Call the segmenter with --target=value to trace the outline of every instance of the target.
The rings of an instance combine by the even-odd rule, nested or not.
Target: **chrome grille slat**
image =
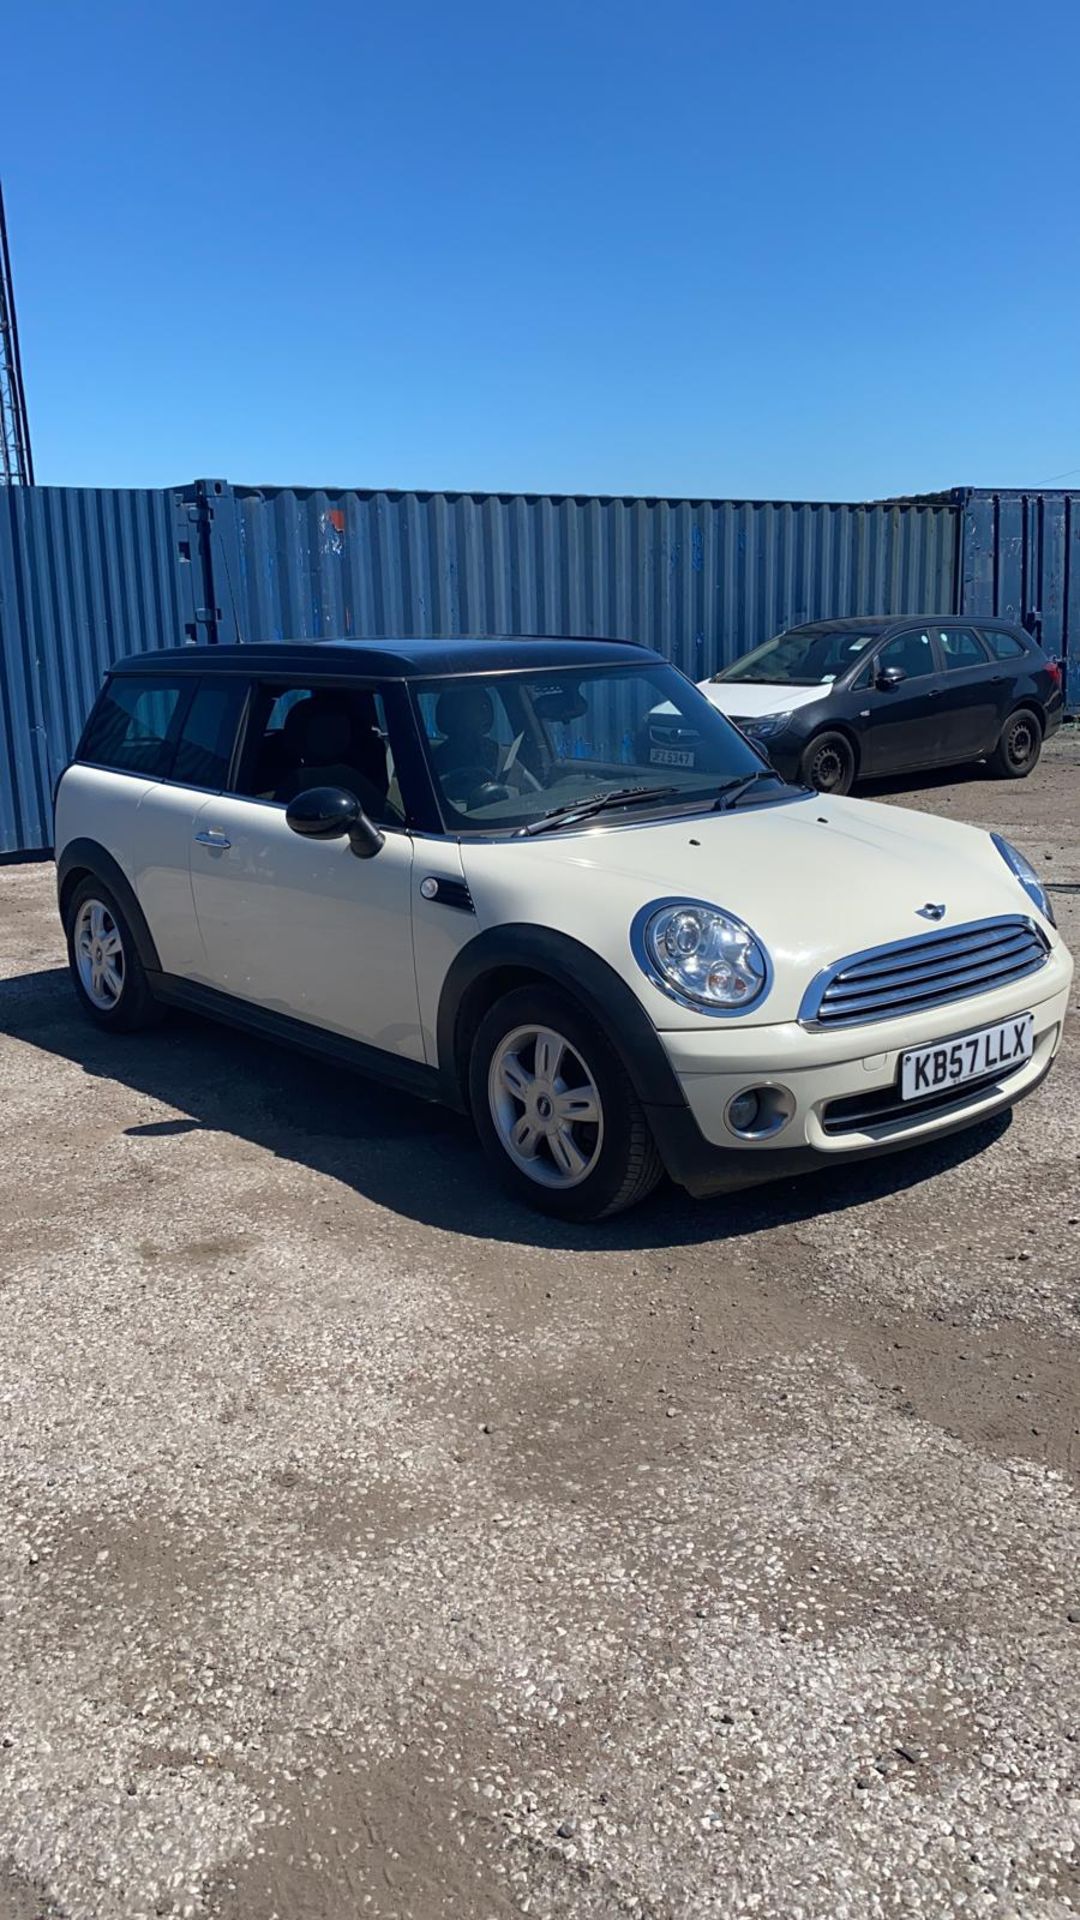
[[[1004,916],[946,932],[932,933],[844,958],[822,975],[807,992],[798,1016],[804,1024],[835,1027],[876,1021],[945,1004],[1012,983],[1043,967],[1050,947],[1034,920],[1020,916]]]
[[[1008,967],[1014,958],[1031,956],[1031,936],[1022,933],[995,947],[992,951],[964,957],[958,955],[934,968],[934,979],[945,983],[962,974],[981,971],[991,973]],[[907,965],[894,975],[880,976],[861,984],[853,980],[846,984],[830,987],[828,996],[830,1005],[840,1005],[854,999],[881,992],[884,986],[890,991],[902,988],[910,982],[926,983],[926,966],[917,969]]]
[[[907,1010],[918,1004],[937,1004],[1003,983],[1013,977],[1023,977],[1031,968],[1031,958],[1030,953],[998,969],[973,968],[942,983],[925,981],[917,985],[908,984],[888,992],[876,991],[871,997],[847,1001],[835,1007],[836,1019],[841,1022],[846,1015],[858,1015],[892,1006]],[[834,1004],[829,1000],[826,1004],[831,1008]]]
[[[934,947],[935,960],[946,960],[959,956],[970,956],[981,950],[987,951],[1004,942],[1022,938],[1031,939],[1031,929],[1022,922],[993,929],[969,941],[951,936]],[[842,970],[835,976],[838,983],[842,983],[850,972],[857,972],[861,978],[914,966],[924,967],[926,963],[926,954],[920,951],[918,941],[905,943],[896,949],[892,957],[864,962],[853,969],[847,962],[842,963]]]

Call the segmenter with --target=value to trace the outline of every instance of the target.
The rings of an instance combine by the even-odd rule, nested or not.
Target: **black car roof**
[[[356,672],[389,680],[549,668],[577,669],[662,663],[663,657],[651,649],[625,641],[549,636],[463,636],[446,638],[339,639],[171,648],[126,656],[111,667],[110,672],[170,672],[180,668],[201,673],[239,671],[292,675],[299,671],[327,673]]]
[[[1005,617],[975,614],[962,615],[922,612],[924,613],[813,618],[794,622],[786,631],[805,630],[824,631],[879,632],[893,626],[940,625],[984,626],[1004,627],[1022,634],[1025,630]]]

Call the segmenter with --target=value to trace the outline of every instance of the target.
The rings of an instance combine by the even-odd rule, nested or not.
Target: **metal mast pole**
[[[0,185],[0,485],[34,485],[34,476],[20,355],[9,248],[2,190]]]

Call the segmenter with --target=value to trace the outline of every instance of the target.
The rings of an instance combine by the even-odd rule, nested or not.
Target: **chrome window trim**
[[[797,1015],[800,1026],[821,1030],[866,1025],[904,1016],[905,1011],[921,1012],[975,996],[978,992],[1028,977],[1046,965],[1051,947],[1045,932],[1031,916],[1010,913],[964,924],[951,929],[931,932],[851,953],[818,973],[805,992]],[[987,981],[984,989],[977,984],[963,992],[948,991],[924,1001],[916,1008],[906,1008],[900,1003],[891,1012],[878,1010],[822,1021],[818,1017],[826,991],[843,973],[869,963],[887,960],[890,955],[923,950],[929,959],[965,936],[991,932],[997,929],[1028,932],[1036,938],[1041,950],[1038,958],[1014,971],[1006,982]]]

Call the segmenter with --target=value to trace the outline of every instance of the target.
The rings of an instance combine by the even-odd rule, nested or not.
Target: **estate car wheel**
[[[988,764],[995,775],[1002,778],[1023,778],[1031,772],[1039,760],[1042,746],[1042,730],[1037,716],[1031,710],[1021,709],[1011,715],[1006,722],[996,747],[989,757]]]
[[[157,1024],[164,1011],[153,998],[129,925],[109,889],[92,877],[79,882],[65,908],[69,964],[76,991],[84,1009],[96,1023],[112,1031],[127,1032]]]
[[[566,1220],[585,1222],[609,1216],[642,1200],[658,1182],[663,1170],[648,1124],[623,1063],[597,1026],[571,998],[554,989],[526,986],[507,994],[483,1017],[474,1040],[469,1067],[470,1103],[481,1141],[502,1183],[520,1201]]]
[[[844,734],[837,732],[822,732],[811,739],[802,755],[799,771],[803,783],[826,794],[844,795],[849,793],[855,777],[856,766],[854,751],[850,742]]]

